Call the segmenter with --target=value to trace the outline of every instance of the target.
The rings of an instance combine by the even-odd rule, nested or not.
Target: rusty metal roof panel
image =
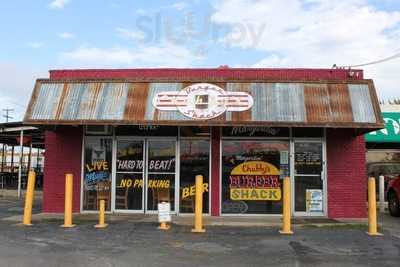
[[[40,86],[37,99],[32,111],[32,119],[65,120],[123,120],[124,111],[128,90],[128,83],[68,83],[64,84],[60,83],[45,83]]]
[[[304,89],[305,103],[307,118],[307,122],[315,123],[316,122],[329,122],[331,118],[330,98],[328,93],[328,89],[326,84],[304,84]]]
[[[360,84],[348,84],[348,88],[352,105],[352,107],[354,122],[365,123],[376,123],[377,119],[374,112],[373,102],[371,100],[370,91],[368,85]]]
[[[123,120],[124,110],[128,92],[128,83],[76,83],[74,84],[66,84],[62,106],[62,111],[56,119],[63,120]]]
[[[102,85],[104,86],[101,99],[103,104],[97,108],[96,118],[100,118],[100,120],[119,120],[123,119],[126,102],[127,101],[128,89],[129,83],[106,83]]]
[[[183,115],[178,111],[160,111],[155,108],[152,103],[154,96],[158,93],[165,91],[165,92],[180,91],[183,87],[182,83],[150,83],[149,88],[149,92],[147,100],[146,107],[145,120],[166,121],[173,121],[188,120],[189,118]]]
[[[305,106],[303,85],[296,83],[251,83],[251,93],[254,100],[254,104],[252,108],[252,121],[270,121],[293,122],[305,122],[306,118],[305,113]]]
[[[31,118],[34,120],[51,120],[55,119],[57,107],[58,107],[63,89],[64,84],[55,83],[57,84],[45,84],[47,83],[39,85],[35,103],[33,103]]]
[[[251,121],[252,119],[252,114],[251,109],[248,110],[239,112],[235,111],[226,111],[225,115],[227,121]],[[231,92],[245,92],[251,94],[251,84],[249,83],[227,83],[226,86],[226,91]]]
[[[149,83],[131,83],[128,89],[128,93],[127,98],[125,105],[124,116],[123,114],[124,120],[131,121],[137,121],[141,120],[145,118],[146,106],[149,90],[148,91]]]
[[[330,116],[330,121],[335,122],[354,122],[353,117],[352,106],[349,93],[347,84],[328,84],[329,103],[331,112]]]
[[[269,125],[304,126],[310,125],[324,127],[362,127],[377,128],[383,123],[379,115],[379,108],[372,81],[354,82],[292,82],[255,82],[251,83],[243,82],[213,83],[229,92],[246,92],[252,95],[254,102],[252,109],[243,111],[227,112],[216,118],[209,120],[194,120],[185,116],[176,110],[162,111],[154,108],[152,101],[154,96],[158,93],[163,91],[176,92],[193,83],[167,82],[141,82],[117,80],[58,81],[48,80],[39,80],[36,85],[24,121],[31,123],[54,124],[114,124],[145,124],[149,123],[175,125],[183,124],[188,125],[263,125],[268,122]]]

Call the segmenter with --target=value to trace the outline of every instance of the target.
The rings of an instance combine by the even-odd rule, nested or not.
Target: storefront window
[[[210,142],[207,140],[181,140],[180,145],[180,213],[194,213],[195,185],[195,175],[203,175],[204,190],[203,197],[203,213],[209,213],[209,160]]]
[[[222,190],[221,201],[222,213],[227,214],[232,214],[236,213],[245,214],[282,214],[282,178],[289,175],[289,142],[253,140],[255,141],[224,140],[222,143]]]
[[[106,209],[110,211],[111,203],[111,177],[112,169],[111,171],[112,163],[112,138],[86,137],[85,141],[84,162],[83,194],[83,210],[97,210],[99,206],[99,200],[104,199],[106,202]]]
[[[117,169],[116,178],[115,208],[125,210],[143,210],[143,167],[144,143],[143,141],[127,140],[118,140],[117,145],[117,156],[116,169]]]

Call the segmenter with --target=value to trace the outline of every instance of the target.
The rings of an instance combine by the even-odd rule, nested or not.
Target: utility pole
[[[2,150],[1,165],[1,171],[3,174],[4,170],[4,165],[7,163],[3,161],[7,161],[7,157],[6,152],[5,145],[3,142],[2,146]],[[5,112],[5,115],[2,116],[6,119],[6,123],[8,123],[9,119],[11,119],[14,117],[9,116],[9,112],[10,113],[15,110],[13,109],[5,108],[7,109],[3,109],[3,112]]]
[[[5,112],[5,115],[2,116],[6,119],[6,123],[10,122],[9,121],[9,119],[13,119],[13,117],[8,115],[10,114],[8,113],[12,113],[10,112],[14,111],[14,109],[10,109],[6,108],[7,109],[3,109],[3,112]]]

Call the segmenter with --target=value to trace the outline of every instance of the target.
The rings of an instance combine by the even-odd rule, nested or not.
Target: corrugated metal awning
[[[68,81],[38,80],[34,89],[24,121],[31,124],[72,124],[76,125],[93,124],[108,124],[112,125],[125,124],[195,125],[261,125],[293,127],[340,127],[378,129],[383,125],[375,89],[371,80],[352,81],[340,82],[336,81],[324,82],[282,82],[278,81],[270,82],[257,81],[249,83],[237,82],[213,83],[229,92],[246,92],[253,96],[254,102],[253,107],[246,111],[227,111],[219,117],[209,120],[194,120],[185,116],[178,111],[161,111],[154,108],[151,101],[157,93],[169,91],[174,92],[181,90],[195,82],[141,82],[125,80],[86,80]]]

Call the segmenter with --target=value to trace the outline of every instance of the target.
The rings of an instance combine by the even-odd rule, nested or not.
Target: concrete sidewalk
[[[220,216],[222,217],[203,216],[203,222],[205,226],[227,226],[250,227],[280,227],[282,224],[281,216]],[[309,226],[332,226],[355,225],[366,225],[367,221],[366,219],[349,220],[335,220],[324,218],[296,218],[292,218],[292,223],[294,227]],[[157,223],[158,219],[157,215],[131,214],[106,214],[106,221],[110,223],[128,222],[143,223]],[[63,222],[63,214],[38,213],[33,215],[32,218],[33,223],[59,222]],[[95,223],[98,219],[98,214],[74,214],[73,219],[75,223]],[[172,216],[172,224],[186,226],[193,225],[194,219],[193,215],[182,215],[180,216]],[[22,215],[15,215],[4,218],[2,220],[17,223],[22,221]]]
[[[17,199],[18,195],[18,190],[16,189],[0,189],[0,197],[9,198],[13,198]],[[35,198],[42,199],[43,192],[41,191],[43,190],[35,190]],[[23,189],[21,191],[21,198],[24,198],[27,190]]]
[[[217,217],[204,215],[203,220],[205,226],[214,226],[261,227],[279,227],[283,224],[281,215],[271,216],[223,216]],[[332,226],[355,225],[367,225],[367,219],[343,220],[336,220],[319,217],[296,217],[292,219],[293,227],[310,226]],[[6,198],[2,197],[0,203],[7,201],[7,210],[0,211],[0,215],[1,220],[13,223],[18,223],[22,221],[23,209],[23,199],[11,198]],[[106,214],[106,221],[110,223],[135,222],[136,223],[158,223],[158,215],[132,214]],[[40,213],[41,196],[35,196],[35,205],[32,218],[33,223],[37,224],[42,223],[63,223],[63,213]],[[84,224],[97,222],[98,218],[98,213],[87,213],[85,214],[79,213],[73,215],[74,223],[80,223]],[[184,214],[186,215],[172,216],[172,224],[186,226],[192,226],[194,222],[193,214]]]

